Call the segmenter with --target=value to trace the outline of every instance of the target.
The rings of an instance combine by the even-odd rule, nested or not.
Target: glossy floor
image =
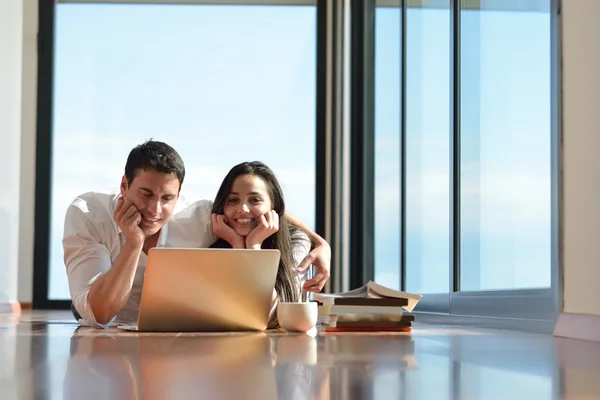
[[[140,334],[111,330],[78,329],[66,312],[24,312],[19,318],[0,314],[0,399],[274,399],[600,399],[600,343],[578,341],[555,338],[549,335],[415,324],[413,334],[288,334],[277,332],[246,334]]]

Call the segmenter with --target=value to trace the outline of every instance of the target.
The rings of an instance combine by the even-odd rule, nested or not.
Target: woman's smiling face
[[[224,214],[227,220],[227,224],[239,235],[245,237],[257,227],[257,219],[262,215],[272,210],[272,204],[266,183],[260,177],[250,174],[245,174],[237,177],[234,181],[230,192],[227,197],[224,208]]]

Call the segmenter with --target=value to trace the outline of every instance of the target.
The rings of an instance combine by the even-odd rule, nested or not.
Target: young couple
[[[64,257],[74,314],[81,324],[96,327],[105,327],[114,323],[137,323],[148,250],[153,247],[195,247],[272,248],[281,250],[281,259],[276,280],[269,327],[276,327],[275,308],[278,301],[297,301],[301,291],[321,291],[329,276],[331,251],[327,242],[286,211],[282,191],[272,171],[260,162],[248,162],[237,165],[227,174],[213,202],[204,199],[191,204],[184,204],[179,195],[185,176],[185,167],[180,155],[170,146],[163,142],[149,141],[134,148],[129,154],[118,194],[90,192],[78,196],[68,208],[65,219],[63,242]],[[304,281],[303,277],[312,263],[318,271],[312,279]]]

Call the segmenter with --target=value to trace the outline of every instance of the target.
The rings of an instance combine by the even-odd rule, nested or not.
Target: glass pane
[[[550,1],[524,2],[513,0],[480,1],[474,9],[475,2],[463,1],[461,16],[461,260],[460,282],[462,290],[483,290],[549,287],[551,282],[550,249],[551,232],[550,159],[551,143],[550,120]]]
[[[406,202],[406,274],[408,291],[419,293],[449,293],[449,259],[450,239],[449,235],[450,173],[450,1],[427,2],[422,0],[407,9],[406,100]]]
[[[400,113],[401,109],[400,96],[400,57],[401,53],[400,20],[401,15],[399,7],[376,7],[375,62],[375,281],[394,289],[400,289]]]
[[[58,4],[56,19],[56,48],[52,191],[51,253],[49,291],[50,299],[70,299],[62,256],[61,243],[65,210],[75,196],[86,191],[118,187],[128,153],[132,147],[150,138],[168,142],[180,152],[186,164],[187,175],[181,193],[189,200],[213,199],[224,176],[233,165],[246,160],[262,160],[277,173],[286,195],[287,209],[310,227],[314,228],[316,6],[250,6]]]

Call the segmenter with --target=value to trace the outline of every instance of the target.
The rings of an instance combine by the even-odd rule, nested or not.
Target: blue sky
[[[182,194],[190,199],[212,198],[229,167],[244,160],[263,160],[276,171],[283,185],[289,210],[314,227],[316,7],[58,4],[57,10],[54,128],[54,145],[50,298],[69,298],[60,244],[64,212],[74,196],[85,191],[117,187],[128,151],[135,145],[149,138],[167,141],[179,151],[186,162],[187,174]],[[463,146],[464,246],[465,266],[465,283],[474,288],[548,286],[550,281],[549,222],[550,124],[549,109],[549,13],[463,12],[463,35],[473,42],[463,42],[463,62],[467,71],[479,70],[479,79],[463,76]],[[408,290],[422,292],[448,290],[448,173],[449,63],[448,10],[410,9],[408,16],[408,220]],[[398,287],[399,273],[399,12],[393,8],[377,9],[376,78],[376,280],[389,286]]]

